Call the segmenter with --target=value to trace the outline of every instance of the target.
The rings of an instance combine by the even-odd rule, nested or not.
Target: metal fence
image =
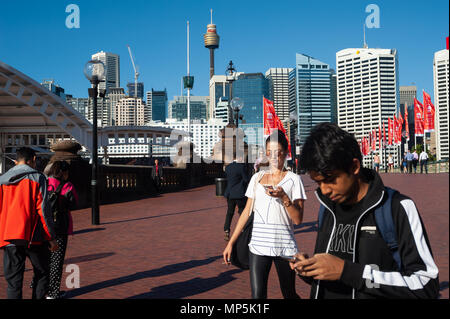
[[[443,160],[439,161],[427,162],[427,170],[429,174],[432,173],[449,173],[449,160]],[[404,173],[404,168],[402,167],[398,167],[398,166],[393,168],[393,172],[391,173]],[[416,167],[416,170],[412,169],[413,174],[415,172],[419,174],[420,174],[421,170],[419,162]],[[384,173],[385,169],[384,168],[380,168],[380,172]],[[422,172],[425,173],[425,167],[423,167]]]

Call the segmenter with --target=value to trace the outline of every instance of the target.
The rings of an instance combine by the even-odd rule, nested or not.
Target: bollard
[[[225,178],[215,178],[216,190],[216,195],[217,197],[222,196],[224,196],[225,191],[227,184],[227,179]]]

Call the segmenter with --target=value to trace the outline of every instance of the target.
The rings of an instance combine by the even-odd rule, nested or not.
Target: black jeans
[[[46,243],[42,245],[33,245],[29,248],[26,246],[8,246],[4,248],[4,275],[7,282],[7,299],[22,299],[22,289],[26,257],[28,257],[32,263],[35,281],[33,287],[32,299],[41,299],[45,298],[49,282],[49,268],[50,252]]]
[[[413,163],[412,161],[407,161],[407,167],[408,173],[412,173],[412,169]]]
[[[427,164],[427,160],[424,160],[420,161],[420,172],[422,175],[423,171],[423,167],[425,167],[425,171],[427,175],[428,173]]]
[[[235,199],[227,199],[227,203],[228,207],[224,225],[224,231],[230,231],[231,222],[235,211],[235,207],[238,206],[238,211],[239,215],[241,214],[245,207],[247,200],[246,196],[245,198]]]
[[[295,280],[296,276],[294,271],[289,267],[289,262],[279,257],[264,256],[256,255],[250,252],[249,253],[250,280],[253,299],[267,299],[267,287],[270,270],[274,261],[279,279],[280,286],[282,294],[285,299],[300,299],[300,298],[295,289]]]

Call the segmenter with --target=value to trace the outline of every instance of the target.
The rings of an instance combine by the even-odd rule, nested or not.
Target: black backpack
[[[61,191],[65,184],[61,182],[57,188],[51,191],[49,191],[49,195],[48,199],[53,218],[55,229],[56,235],[67,235],[69,226],[69,205],[68,201],[66,197],[61,195]]]

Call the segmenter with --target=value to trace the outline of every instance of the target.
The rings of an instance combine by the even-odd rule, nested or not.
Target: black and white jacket
[[[353,262],[346,260],[340,282],[351,287],[353,299],[390,298],[438,298],[439,291],[438,269],[434,261],[425,229],[415,204],[410,198],[398,193],[392,198],[392,211],[403,269],[399,270],[391,252],[378,231],[374,216],[374,211],[387,197],[382,180],[375,171],[363,168],[363,173],[367,178],[371,186],[362,206],[361,213],[358,219],[353,237]],[[328,252],[336,226],[336,219],[333,202],[325,196],[317,188],[316,195],[322,205],[326,207],[322,225],[318,232],[315,250],[315,254]],[[305,278],[306,282],[312,283],[311,294],[311,299],[320,299],[320,281],[315,280],[311,281]]]

